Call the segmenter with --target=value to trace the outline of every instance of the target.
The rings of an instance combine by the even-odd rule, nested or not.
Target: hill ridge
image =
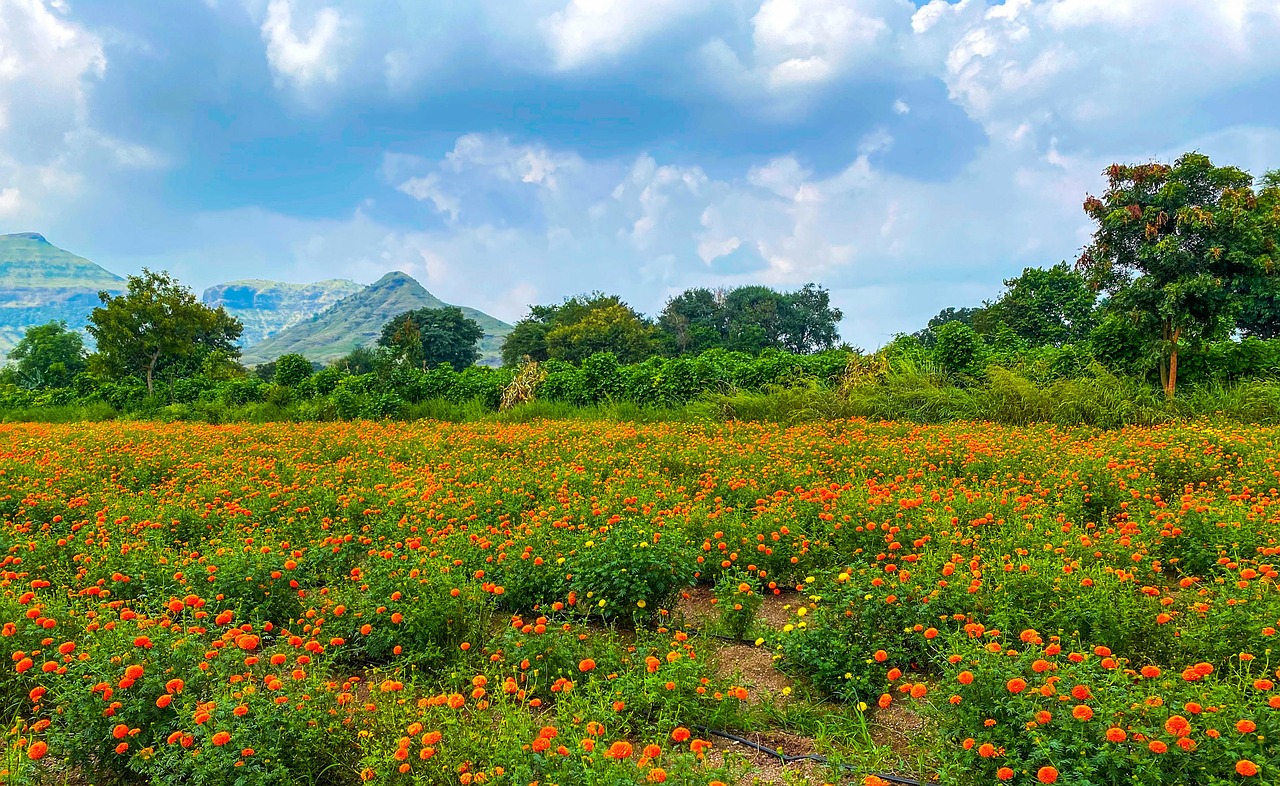
[[[449,305],[428,291],[413,277],[401,271],[390,271],[368,286],[304,320],[246,348],[241,359],[247,366],[267,362],[284,354],[297,353],[319,363],[332,361],[361,346],[373,346],[384,324],[399,313],[424,308],[441,308]],[[512,326],[472,307],[458,306],[465,316],[476,321],[484,333],[479,346],[482,364],[498,365],[502,340],[511,330]]]

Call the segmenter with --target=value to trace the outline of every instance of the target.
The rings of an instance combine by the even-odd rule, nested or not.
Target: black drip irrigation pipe
[[[758,751],[780,759],[784,764],[801,761],[809,761],[847,771],[855,771],[859,769],[851,764],[829,762],[826,757],[818,754],[787,755],[730,732],[715,730],[702,726],[695,726],[699,731],[744,745]],[[885,781],[903,786],[939,786],[939,784],[895,775],[876,773],[868,773]],[[754,644],[754,641],[728,636],[705,632],[695,628],[685,627],[684,632],[739,644]]]
[[[788,755],[732,733],[708,728],[703,726],[695,726],[696,729],[710,735],[730,740],[779,759],[785,764],[801,761],[811,761],[827,766],[834,767],[848,771],[858,771],[856,767],[850,764],[829,762],[825,756],[814,754]],[[939,786],[935,783],[918,781],[914,779],[888,774],[870,773],[882,780],[904,786]]]

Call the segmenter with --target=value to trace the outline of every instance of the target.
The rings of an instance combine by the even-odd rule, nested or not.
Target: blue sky
[[[247,276],[301,282],[341,276],[367,284],[392,269],[407,271],[440,297],[515,321],[528,306],[595,289],[615,292],[652,314],[673,294],[691,286],[823,284],[844,312],[843,337],[868,348],[918,326],[944,306],[977,304],[1024,267],[1074,258],[1090,232],[1080,207],[1109,162],[1171,158],[1192,148],[1257,173],[1280,166],[1280,5],[1269,0],[422,0],[0,0],[0,231],[34,231],[123,275],[147,267],[169,269],[195,289]]]

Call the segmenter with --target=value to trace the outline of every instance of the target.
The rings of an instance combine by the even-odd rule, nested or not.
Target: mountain
[[[121,293],[127,287],[124,279],[85,259],[50,244],[42,235],[34,233],[0,234],[0,354],[7,354],[18,342],[27,328],[54,320],[64,320],[70,328],[83,329],[92,310],[99,305],[98,291]]]
[[[334,279],[307,284],[297,284],[253,279],[228,282],[210,287],[203,292],[202,301],[212,308],[223,307],[245,326],[241,339],[241,346],[252,346],[327,309],[341,300],[364,289],[361,285],[348,280]]]
[[[241,359],[246,366],[271,361],[284,354],[296,353],[318,362],[333,361],[357,347],[374,345],[385,323],[402,312],[424,308],[441,308],[449,305],[435,297],[410,276],[392,271],[370,286],[341,300],[326,310],[246,348]],[[485,334],[478,347],[481,354],[480,364],[495,365],[500,363],[501,342],[513,327],[474,308],[460,307],[465,316],[476,321]]]

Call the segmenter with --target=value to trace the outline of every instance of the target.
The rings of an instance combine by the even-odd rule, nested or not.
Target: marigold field
[[[1280,679],[1276,654],[1280,431],[1203,425],[1105,431],[961,424],[928,427],[848,421],[796,426],[541,422],[521,425],[361,424],[4,426],[0,431],[1,695],[7,727],[0,782],[128,784],[585,784],[871,783],[893,774],[946,784],[1259,784],[1280,782]],[[713,734],[722,730],[824,756],[827,762],[789,768]]]

